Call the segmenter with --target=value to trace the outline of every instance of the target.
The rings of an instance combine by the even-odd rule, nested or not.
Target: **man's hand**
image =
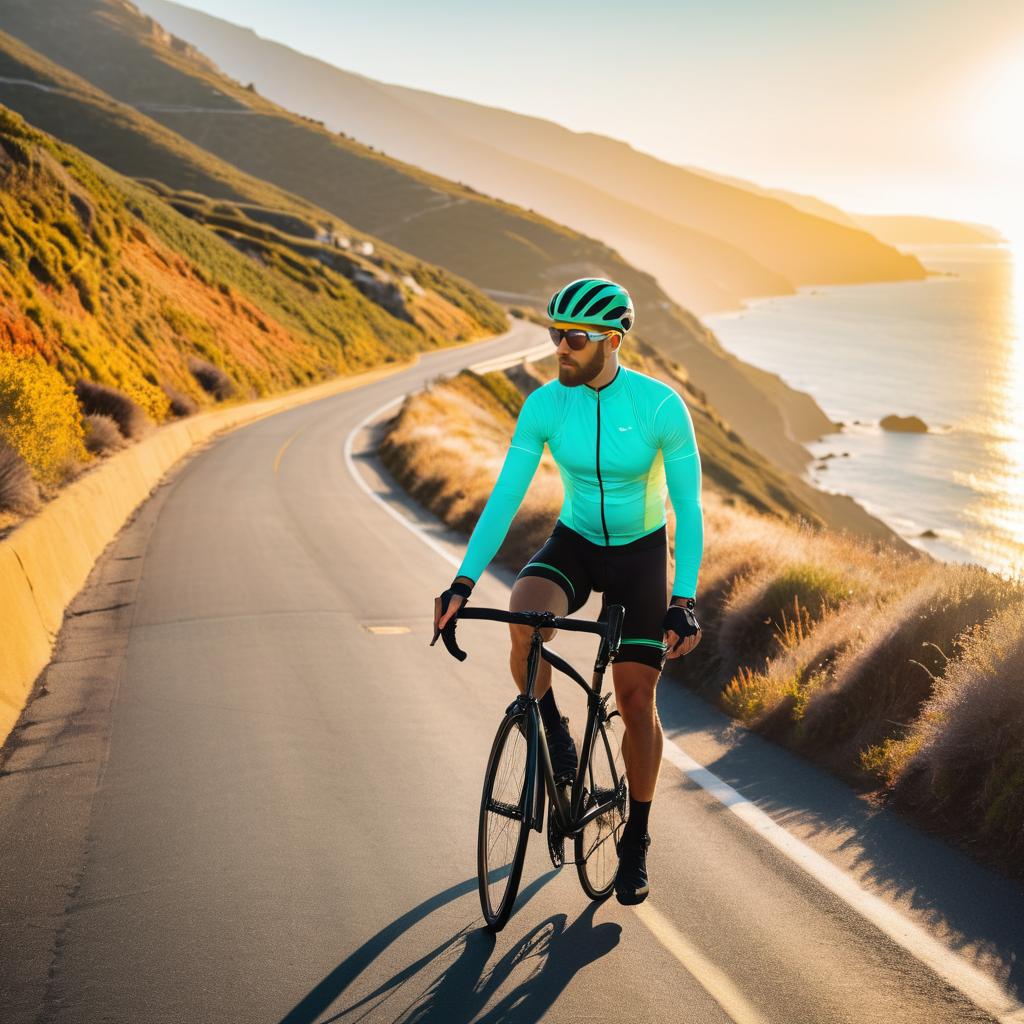
[[[689,653],[699,644],[702,634],[702,630],[694,617],[693,624],[697,629],[694,633],[681,637],[674,629],[666,628],[663,641],[666,645],[666,660],[673,660]],[[685,608],[687,604],[687,599],[673,599],[671,607]],[[692,619],[692,610],[689,615]],[[665,619],[669,618],[668,612]]]
[[[440,632],[457,613],[465,603],[466,598],[459,593],[451,593],[451,588],[434,599],[434,638],[431,645],[435,642]],[[465,577],[458,577],[452,584],[462,584],[471,589],[474,582]],[[443,599],[447,594],[449,598],[446,607]]]

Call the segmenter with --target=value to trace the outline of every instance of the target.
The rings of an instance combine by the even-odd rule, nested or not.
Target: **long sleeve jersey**
[[[701,467],[690,413],[678,393],[664,382],[621,366],[611,382],[598,390],[585,385],[568,388],[555,379],[531,393],[523,404],[506,458],[491,495],[473,531],[458,574],[476,581],[496,554],[521,503],[547,443],[563,480],[564,502],[558,519],[593,543],[608,546],[627,544],[665,525],[667,495],[676,513],[674,595],[694,597],[703,550],[703,519],[701,505]]]

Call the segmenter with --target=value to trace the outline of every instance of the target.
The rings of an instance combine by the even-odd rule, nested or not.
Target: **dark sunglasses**
[[[563,338],[565,339],[571,349],[577,351],[584,349],[588,342],[599,342],[619,332],[612,331],[592,332],[577,328],[565,329],[549,327],[549,334],[555,346],[559,346]]]

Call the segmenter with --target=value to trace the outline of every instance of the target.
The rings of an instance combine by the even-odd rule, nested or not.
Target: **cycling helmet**
[[[624,334],[630,330],[635,319],[632,301],[627,291],[621,286],[605,279],[581,278],[564,286],[552,296],[547,308],[547,314],[554,321],[584,325],[599,325],[618,330]]]

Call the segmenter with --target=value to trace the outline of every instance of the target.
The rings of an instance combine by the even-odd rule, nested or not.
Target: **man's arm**
[[[688,598],[695,598],[699,569],[703,553],[703,518],[701,502],[702,475],[700,459],[690,414],[680,396],[674,392],[659,405],[655,415],[655,425],[661,444],[669,494],[676,516],[675,549],[675,573],[672,591],[672,604],[684,604]]]
[[[456,577],[472,586],[494,557],[504,540],[513,519],[520,506],[539,463],[547,437],[542,422],[540,389],[531,394],[524,403],[503,465],[488,501],[472,532],[463,561]]]

